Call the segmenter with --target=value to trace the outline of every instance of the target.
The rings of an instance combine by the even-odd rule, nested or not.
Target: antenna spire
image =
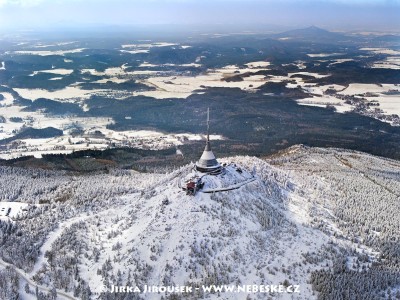
[[[207,115],[207,140],[209,143],[210,138],[209,140],[209,121],[210,123],[209,114],[209,108],[208,106]]]
[[[205,147],[202,155],[199,160],[196,164],[196,170],[204,173],[211,174],[217,174],[221,173],[221,166],[216,159],[211,149],[210,142],[210,130],[209,132],[210,126],[210,110],[208,106],[207,111],[207,139]]]

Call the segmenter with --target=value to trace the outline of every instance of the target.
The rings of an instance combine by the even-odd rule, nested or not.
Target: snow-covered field
[[[340,113],[343,113],[351,111],[354,108],[350,105],[345,103],[344,101],[332,96],[313,96],[315,97],[297,100],[297,103],[301,105],[313,106],[325,108],[328,106],[326,105],[335,107],[336,111]]]
[[[393,114],[400,115],[400,92],[396,95],[378,95],[377,97],[371,96],[373,97],[367,97],[368,101],[377,101],[380,105],[379,107],[387,114]]]
[[[257,69],[262,68],[260,69],[264,68],[268,68],[271,64],[270,62],[266,61],[258,61],[256,62],[251,62],[246,64],[246,66],[250,67],[251,68],[255,68]]]
[[[127,146],[142,149],[165,149],[182,145],[188,140],[202,140],[205,136],[194,134],[167,134],[155,131],[141,130],[114,131],[106,128],[110,121],[106,118],[82,118],[76,117],[54,118],[46,118],[39,114],[35,114],[28,117],[35,117],[31,125],[36,128],[40,128],[53,127],[63,129],[65,134],[60,137],[41,139],[19,139],[19,146],[14,146],[12,149],[0,151],[0,159],[8,159],[17,158],[23,156],[33,156],[39,158],[46,154],[68,154],[76,151],[88,149],[107,149],[112,143],[114,146]],[[0,136],[4,138],[13,136],[12,131],[20,129],[24,123],[15,123],[9,122],[0,125],[0,130],[3,130]],[[68,133],[70,129],[77,127],[83,129],[85,133],[82,137],[72,138]],[[221,140],[225,138],[220,135],[209,135],[214,140]],[[101,132],[105,137],[97,137],[95,132]]]
[[[31,112],[23,111],[23,107],[15,105],[13,105],[14,100],[11,94],[3,93],[7,98],[0,103],[6,101],[7,105],[3,106],[0,106],[0,115],[6,118],[6,123],[0,123],[0,139],[10,137],[16,134],[12,131],[19,131],[24,125],[40,129],[48,127],[54,127],[63,130],[68,130],[69,128],[78,126],[87,131],[91,129],[101,129],[105,128],[107,124],[111,124],[109,118],[87,117],[84,118],[71,116],[53,116],[41,113],[42,112]],[[9,120],[14,117],[21,118],[23,122],[13,122]]]
[[[229,65],[219,69],[209,70],[205,73],[197,76],[167,76],[151,77],[146,79],[141,82],[152,87],[156,87],[155,91],[134,92],[134,95],[142,95],[160,99],[171,98],[186,98],[191,95],[208,87],[215,87],[238,88],[244,90],[253,91],[267,82],[266,76],[258,75],[252,75],[250,74],[262,70],[267,70],[270,63],[263,61],[261,62],[253,62],[249,63],[243,68],[233,65]],[[243,77],[243,81],[230,81],[225,79],[244,73],[251,73]]]
[[[49,70],[45,70],[35,71],[30,75],[28,76],[33,76],[38,74],[41,73],[48,73],[60,75],[69,75],[74,71],[71,69],[51,69]]]
[[[367,102],[375,102],[379,103],[379,107],[385,115],[390,115],[394,114],[400,116],[400,86],[397,84],[364,84],[352,83],[347,86],[335,85],[327,85],[319,86],[312,83],[307,83],[297,80],[296,83],[288,83],[287,88],[295,88],[299,86],[306,92],[313,96],[309,98],[298,99],[297,102],[301,105],[324,107],[331,106],[335,107],[337,112],[342,113],[354,110],[354,106],[345,102],[347,97],[365,98]],[[336,92],[333,94],[327,94],[328,90]]]
[[[350,84],[347,88],[337,93],[342,95],[361,96],[370,101],[374,101],[379,103],[380,110],[381,108],[385,114],[393,114],[400,115],[400,84]]]
[[[48,56],[57,55],[64,56],[65,54],[78,53],[82,52],[83,51],[87,49],[83,48],[76,48],[78,49],[62,50],[53,50],[55,51],[47,50],[31,50],[33,51],[27,50],[15,51],[9,52],[5,52],[8,54],[12,54],[29,55]]]
[[[179,45],[175,43],[163,42],[156,42],[154,43],[149,43],[131,44],[125,44],[120,46],[123,48],[144,48],[161,47],[166,47],[175,46]]]
[[[9,93],[0,93],[5,97],[0,103],[0,116],[5,116],[6,123],[0,123],[0,139],[9,138],[13,136],[25,126],[32,127],[38,129],[53,127],[64,131],[64,135],[60,137],[41,139],[21,139],[18,146],[14,145],[12,149],[4,149],[0,151],[0,159],[8,159],[31,155],[37,157],[41,157],[45,154],[53,154],[62,153],[67,154],[75,151],[87,149],[104,149],[108,147],[112,144],[118,146],[127,146],[145,149],[165,149],[171,147],[182,145],[185,140],[200,140],[204,138],[203,136],[194,134],[167,134],[156,131],[144,130],[137,130],[115,131],[111,130],[105,127],[113,122],[112,119],[96,117],[56,116],[45,114],[39,111],[33,112],[23,111],[23,107],[15,105],[13,96]],[[89,97],[90,93],[85,95],[85,91],[75,87],[72,87],[52,92],[44,90],[36,90],[38,93],[32,93],[33,90],[23,89],[14,89],[23,97],[34,99],[43,97],[68,102],[83,101],[82,97]],[[74,138],[69,135],[70,131],[76,128],[83,130],[84,134],[78,138]],[[21,118],[22,122],[13,122],[9,118]],[[212,139],[224,139],[219,135],[212,135]],[[96,133],[100,132],[104,137],[99,137]]]
[[[365,51],[372,52],[376,54],[380,54],[395,55],[400,55],[400,51],[395,50],[386,48],[360,48],[360,50]]]
[[[372,66],[372,68],[394,69],[396,70],[400,69],[400,51],[386,48],[362,48],[359,50],[366,51],[376,54],[383,54],[388,56],[383,60],[375,62]]]
[[[51,99],[55,100],[59,100],[63,102],[80,102],[81,100],[90,98],[91,95],[111,92],[108,90],[99,89],[95,90],[84,90],[77,87],[70,86],[60,90],[51,91],[43,89],[35,89],[15,88],[14,90],[21,96],[27,99],[34,100],[41,98]]]
[[[318,53],[316,54],[306,54],[310,57],[313,58],[330,57],[335,56],[339,56],[344,54],[346,53]]]
[[[4,92],[0,93],[0,95],[2,95],[4,97],[3,100],[0,101],[0,106],[9,106],[13,105],[14,101],[14,98],[11,93]]]
[[[56,47],[69,45],[77,43],[77,41],[69,41],[67,42],[61,42],[50,44],[44,44],[41,42],[38,43],[32,46],[34,48],[45,48]]]
[[[332,62],[327,66],[331,66],[333,65],[347,62],[354,61],[354,59],[334,59],[336,60],[332,60],[334,61]]]
[[[400,93],[400,85],[398,84],[367,84],[351,83],[347,88],[342,91],[339,92],[339,94],[348,95],[363,95],[367,93],[383,93],[391,91],[399,91]]]
[[[238,74],[253,73],[262,70],[267,70],[270,63],[265,61],[247,63],[245,67],[241,67],[230,65],[220,69],[213,70],[209,70],[204,74],[197,76],[165,76],[169,71],[152,70],[160,65],[149,64],[144,62],[140,65],[138,70],[127,72],[125,64],[119,67],[108,68],[102,72],[92,69],[82,69],[81,72],[97,76],[105,76],[110,77],[96,81],[94,83],[104,83],[110,81],[120,83],[139,76],[146,76],[149,78],[137,80],[144,84],[152,87],[156,87],[156,91],[146,91],[126,93],[122,96],[116,91],[98,89],[96,90],[85,90],[75,86],[69,86],[63,89],[54,91],[50,91],[43,89],[28,89],[16,88],[15,91],[19,93],[22,97],[33,100],[40,98],[56,99],[62,101],[74,102],[86,100],[92,95],[112,94],[119,99],[130,96],[141,95],[159,99],[172,98],[185,98],[207,87],[217,87],[240,88],[244,90],[254,90],[267,82],[263,75],[251,75],[243,77],[243,81],[229,81],[223,80]],[[63,75],[70,74],[73,70],[61,69],[35,71],[32,76],[40,72],[44,72]],[[173,65],[168,66],[197,67],[202,66],[196,62],[191,64]],[[160,43],[156,47],[167,46],[168,44]]]
[[[288,73],[288,76],[291,77],[294,75],[302,75],[311,76],[315,78],[323,78],[331,76],[328,74],[329,75],[324,75],[316,73],[306,72],[297,72],[295,73]]]
[[[2,202],[8,200],[6,199],[1,199],[5,196],[0,195],[0,221],[2,220],[3,221],[12,220],[18,216],[19,215],[23,214],[24,210],[28,207],[28,204],[24,203],[14,202]]]
[[[376,68],[392,69],[399,70],[400,68],[400,56],[396,56],[392,57],[387,57],[385,60],[376,62],[376,63],[371,67]]]
[[[151,49],[151,48],[164,47],[179,47],[183,49],[186,49],[192,46],[181,45],[176,43],[162,42],[160,42],[148,43],[152,41],[142,41],[146,43],[125,44],[121,45],[122,50],[119,50],[120,52],[125,53],[136,54],[140,54],[149,53]]]
[[[92,75],[99,76],[121,77],[128,78],[133,77],[139,75],[156,75],[160,73],[165,73],[166,71],[149,70],[145,70],[141,69],[129,72],[125,70],[127,66],[123,65],[120,67],[107,68],[104,72],[98,71],[94,69],[82,69],[81,72],[84,73],[88,73]]]

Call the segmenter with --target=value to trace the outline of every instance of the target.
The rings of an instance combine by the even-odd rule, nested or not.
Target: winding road
[[[27,273],[11,264],[4,262],[1,258],[0,261],[0,266],[7,267],[12,267],[20,277],[24,279],[35,291],[37,286],[39,291],[42,291],[47,293],[51,292],[51,289],[47,287],[36,284],[33,280],[32,281]],[[55,290],[57,291],[57,298],[59,299],[78,300],[78,299],[74,297],[69,294],[59,290]]]

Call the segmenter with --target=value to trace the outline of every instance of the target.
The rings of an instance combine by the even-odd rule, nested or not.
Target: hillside
[[[228,164],[225,173],[216,177],[203,177],[204,191],[233,188],[224,192],[205,193],[199,192],[194,196],[187,195],[180,187],[185,179],[194,175],[190,164],[168,174],[154,174],[115,170],[105,174],[76,175],[66,172],[0,167],[1,206],[12,208],[9,216],[0,215],[0,267],[8,263],[14,265],[17,273],[11,268],[0,271],[0,283],[5,278],[14,278],[5,284],[0,299],[13,298],[18,292],[26,299],[35,299],[32,282],[26,285],[26,277],[40,286],[38,290],[39,298],[46,299],[46,290],[62,299],[163,299],[259,299],[384,299],[400,293],[400,247],[399,243],[400,221],[398,214],[400,207],[400,162],[348,150],[313,148],[294,146],[271,157],[260,159],[252,157],[234,157],[219,160]],[[110,293],[112,285],[137,287],[143,292],[145,285],[166,286],[186,286],[194,288],[191,293]],[[252,290],[240,291],[237,287],[248,286],[282,285],[285,290],[291,286],[299,286],[300,293],[256,292]],[[215,285],[234,286],[234,291],[208,291],[203,289]],[[28,205],[9,205],[9,201],[26,203]]]

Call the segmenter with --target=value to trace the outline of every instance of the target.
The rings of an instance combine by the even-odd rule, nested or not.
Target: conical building
[[[202,155],[199,160],[196,164],[196,170],[203,173],[213,173],[218,174],[221,170],[221,166],[218,162],[214,154],[211,149],[209,134],[209,110],[208,108],[207,115],[207,139],[205,148]]]

